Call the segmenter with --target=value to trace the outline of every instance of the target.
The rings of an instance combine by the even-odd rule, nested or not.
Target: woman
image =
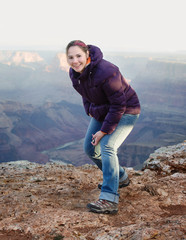
[[[117,150],[132,130],[135,122],[139,116],[140,112],[140,104],[137,96],[135,92],[127,82],[120,72],[117,66],[103,59],[103,55],[101,51],[98,47],[91,45],[87,45],[78,39],[69,43],[66,48],[67,61],[70,66],[69,74],[74,88],[81,95],[86,113],[91,117],[90,123],[85,137],[84,146],[85,153],[93,160],[103,173],[103,183],[98,185],[101,190],[100,196],[98,201],[88,204],[87,206],[92,212],[103,213],[114,213],[118,211],[118,202],[119,200],[118,187],[124,187],[128,185],[129,181],[127,173],[119,164],[117,154]]]

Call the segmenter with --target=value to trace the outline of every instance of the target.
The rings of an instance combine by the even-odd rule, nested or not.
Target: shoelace
[[[93,204],[97,206],[97,207],[104,208],[112,207],[113,205],[113,203],[106,200],[99,199],[98,201]]]

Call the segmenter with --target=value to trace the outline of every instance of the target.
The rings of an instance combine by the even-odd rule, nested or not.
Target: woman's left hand
[[[96,133],[92,135],[92,142],[91,142],[93,146],[96,146],[102,138],[105,134],[106,136],[106,133],[101,132],[103,131],[100,131],[96,132]]]

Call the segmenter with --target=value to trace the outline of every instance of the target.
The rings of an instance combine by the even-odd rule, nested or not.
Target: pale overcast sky
[[[39,48],[48,50],[53,49],[62,49],[70,41],[76,39],[80,39],[89,44],[97,45],[106,51],[144,50],[149,51],[167,51],[186,50],[186,0],[90,0],[0,0],[0,50],[17,48],[24,49],[32,48],[38,50]]]

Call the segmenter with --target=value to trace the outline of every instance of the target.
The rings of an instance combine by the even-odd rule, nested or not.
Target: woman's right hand
[[[107,134],[102,132],[103,131],[99,131],[94,134],[92,134],[92,142],[91,142],[93,146],[96,146],[102,138],[103,137],[105,137],[103,136]]]

